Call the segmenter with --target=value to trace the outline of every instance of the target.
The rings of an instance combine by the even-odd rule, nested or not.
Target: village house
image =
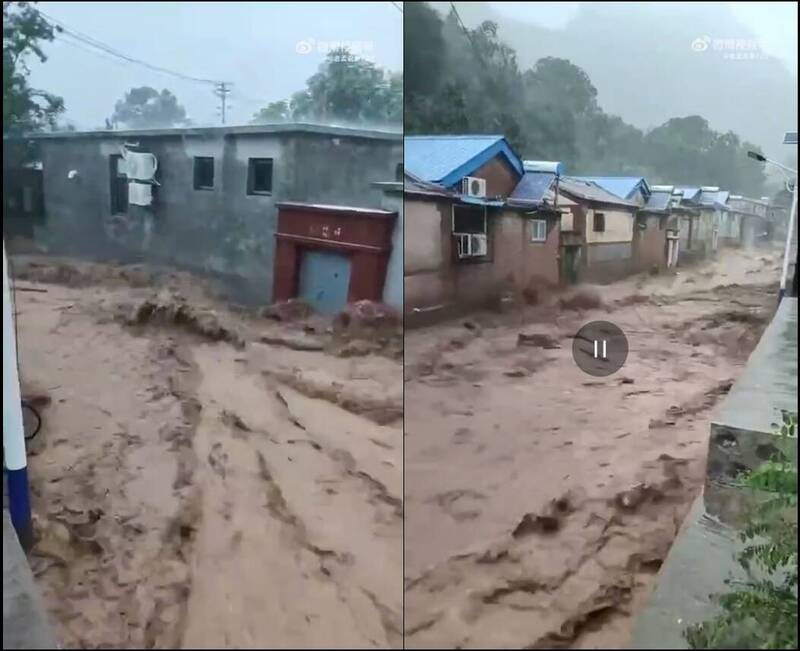
[[[675,267],[678,262],[680,247],[680,238],[679,234],[681,214],[689,209],[680,207],[681,195],[672,185],[652,185],[646,203],[639,209],[634,237],[634,254],[636,269],[640,271]]]
[[[714,255],[719,247],[719,241],[722,225],[729,222],[727,205],[729,193],[715,186],[703,186],[699,187],[684,187],[680,188],[682,195],[681,206],[694,209],[696,213],[688,213],[682,217],[680,234],[681,242],[681,257],[688,261],[700,259]],[[730,232],[730,228],[726,225],[726,232]]]
[[[577,177],[583,181],[594,183],[617,197],[634,203],[638,207],[632,241],[633,253],[630,268],[633,272],[674,267],[677,263],[679,252],[679,235],[680,221],[677,215],[682,211],[679,207],[680,194],[676,195],[674,186],[650,186],[644,177],[628,176],[591,176],[593,177]],[[685,213],[690,214],[691,210],[685,209]]]
[[[562,277],[566,283],[581,282],[587,280],[593,282],[609,282],[631,273],[635,269],[634,248],[634,228],[638,207],[637,203],[620,197],[604,189],[594,182],[571,177],[560,177],[558,185],[559,204],[565,206],[564,198],[569,201],[570,216],[561,222],[561,261]]]
[[[769,218],[769,208],[770,204],[768,198],[755,199],[745,197],[741,195],[730,195],[728,202],[728,207],[731,217],[729,221],[736,224],[738,229],[732,236],[736,243],[747,249],[751,249],[755,247],[758,240],[767,238],[771,233],[773,223]]]
[[[269,304],[275,296],[300,295],[327,312],[344,306],[342,301],[384,297],[384,280],[396,234],[396,212],[384,210],[386,192],[374,183],[397,180],[402,166],[402,134],[396,133],[302,124],[274,125],[51,133],[4,140],[4,179],[22,178],[21,191],[4,199],[5,209],[16,218],[3,225],[7,236],[22,233],[47,252],[89,258],[145,261],[210,274],[225,280],[233,297],[244,301]],[[276,244],[293,255],[291,264],[276,258]],[[290,214],[300,216],[305,232],[286,224]],[[288,217],[279,219],[281,209]]]
[[[509,291],[534,291],[538,285],[558,284],[558,213],[540,188],[528,187],[523,180],[526,175],[522,161],[502,136],[418,136],[405,138],[405,251],[404,262],[405,311],[412,317],[427,314],[450,314],[479,307]],[[549,184],[555,183],[556,173],[550,173]],[[513,196],[522,183],[522,189]]]

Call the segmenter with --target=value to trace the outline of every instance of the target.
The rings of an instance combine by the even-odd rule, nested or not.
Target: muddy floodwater
[[[30,561],[59,639],[65,648],[401,648],[444,647],[618,648],[625,645],[669,548],[703,482],[711,411],[735,381],[775,308],[780,251],[722,251],[716,260],[668,274],[638,276],[604,287],[581,286],[504,314],[485,313],[406,333],[340,332],[321,320],[238,310],[218,300],[204,281],[173,272],[22,256],[13,258],[23,396],[42,414],[43,427],[30,444],[30,471],[36,538]],[[572,358],[573,337],[583,325],[599,319],[621,328],[630,348],[623,368],[606,378],[583,373]]]
[[[405,405],[405,426],[405,622],[407,648],[623,648],[629,642],[633,618],[646,601],[661,563],[704,480],[710,412],[731,387],[775,309],[781,252],[756,252],[722,251],[717,260],[671,274],[637,277],[605,287],[584,286],[513,314],[487,314],[406,333]],[[624,367],[609,377],[594,377],[581,371],[572,358],[572,338],[585,323],[606,320],[623,329],[630,348]]]
[[[31,445],[30,470],[37,541],[30,561],[61,643],[66,648],[400,648],[402,631],[402,366],[397,359],[352,344],[337,352],[321,346],[312,328],[248,317],[216,305],[188,278],[176,275],[154,280],[144,271],[75,263],[23,262],[14,260],[22,390],[41,410],[44,426]]]

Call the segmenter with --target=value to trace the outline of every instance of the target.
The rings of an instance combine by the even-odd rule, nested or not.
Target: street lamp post
[[[781,170],[787,180],[787,185],[791,180],[790,174],[794,175],[794,188],[786,239],[779,292],[779,303],[786,293],[786,288],[792,237],[794,231],[795,225],[797,205],[797,171],[782,164],[767,158],[758,152],[748,151],[747,156],[762,163],[769,163]]]

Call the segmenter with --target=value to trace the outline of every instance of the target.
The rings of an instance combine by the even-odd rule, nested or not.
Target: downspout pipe
[[[3,444],[5,472],[7,480],[10,517],[20,542],[24,549],[29,549],[32,543],[32,525],[25,442],[21,404],[21,396],[17,360],[17,346],[5,245],[3,241]]]

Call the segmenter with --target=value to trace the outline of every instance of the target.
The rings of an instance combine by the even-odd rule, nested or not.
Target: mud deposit
[[[655,576],[703,480],[711,410],[731,386],[773,312],[776,303],[779,254],[723,251],[717,261],[669,275],[647,275],[605,287],[583,288],[513,315],[478,314],[468,320],[406,333],[406,420],[405,443],[405,633],[408,648],[626,648],[633,618],[648,597]],[[631,348],[625,367],[608,378],[596,378],[582,373],[571,358],[571,338],[583,324],[598,319],[614,321],[626,334]]]
[[[402,391],[402,365],[363,346],[359,355],[346,357],[326,353],[327,343],[299,349],[281,343],[293,337],[317,337],[322,326],[283,323],[230,311],[206,296],[197,283],[177,274],[163,276],[146,269],[42,260],[15,263],[21,376],[28,393],[39,395],[44,427],[31,445],[30,469],[37,540],[31,562],[62,645],[67,648],[400,648],[402,631]]]

